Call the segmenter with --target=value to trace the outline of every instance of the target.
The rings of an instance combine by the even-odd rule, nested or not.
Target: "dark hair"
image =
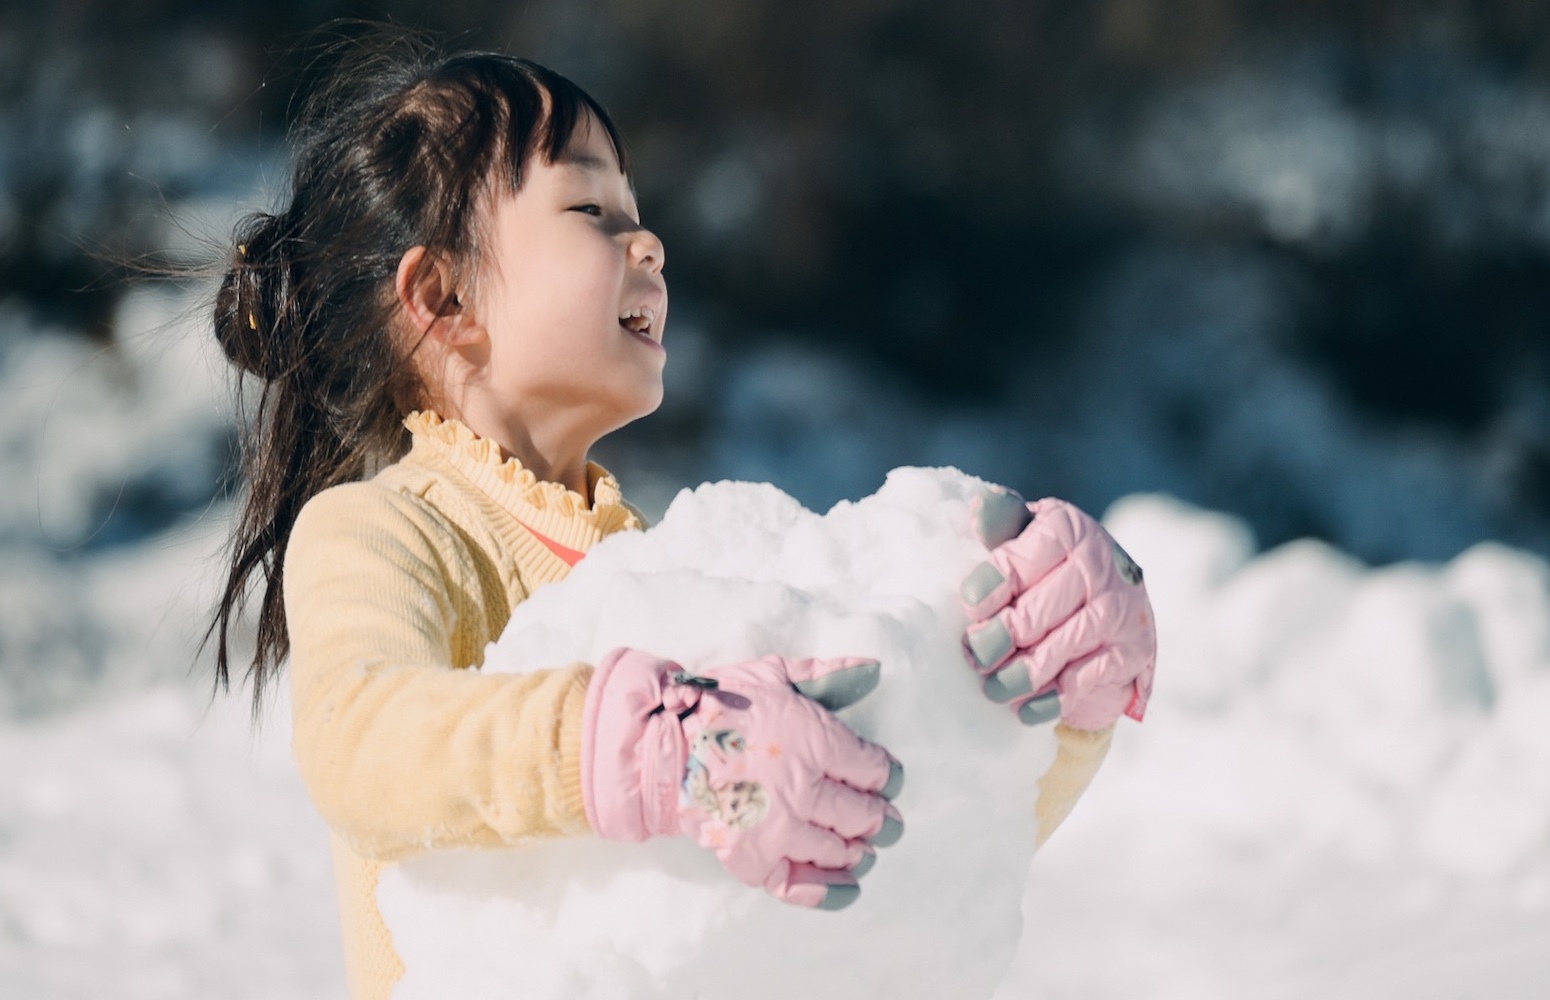
[[[465,275],[476,270],[480,207],[501,187],[515,192],[530,154],[554,163],[589,114],[604,126],[624,169],[630,170],[626,149],[611,119],[599,104],[568,79],[531,61],[489,52],[443,53],[422,35],[385,28],[329,52],[334,67],[302,106],[291,132],[293,161],[288,205],[276,212],[249,214],[235,227],[235,248],[214,305],[214,333],[227,357],[251,377],[238,382],[238,407],[243,412],[242,467],[247,492],[234,532],[225,586],[205,640],[216,637],[216,687],[230,687],[230,627],[245,605],[253,575],[261,573],[263,589],[250,677],[256,717],[267,685],[290,650],[282,597],[283,560],[292,528],[305,501],[330,486],[355,479],[403,452],[406,437],[401,418],[423,403],[424,388],[397,327],[399,308],[392,284],[403,253],[416,246],[427,247],[425,260],[444,259]],[[257,391],[257,402],[248,413],[243,392]]]

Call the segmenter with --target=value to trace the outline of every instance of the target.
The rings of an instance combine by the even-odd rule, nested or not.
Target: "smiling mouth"
[[[631,309],[620,316],[619,323],[624,330],[639,339],[656,346],[660,346],[660,329],[657,323],[656,312],[651,306],[640,306]]]

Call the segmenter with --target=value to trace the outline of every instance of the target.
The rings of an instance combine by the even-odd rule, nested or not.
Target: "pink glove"
[[[903,768],[882,748],[862,740],[830,712],[858,700],[877,685],[880,669],[875,659],[789,660],[773,656],[690,674],[676,663],[623,647],[608,653],[598,665],[585,700],[582,740],[582,789],[587,818],[596,832],[608,839],[639,841],[658,835],[685,835],[713,851],[731,874],[792,904],[837,910],[858,898],[857,880],[876,861],[872,846],[890,846],[902,833],[902,819],[888,802],[902,788]]]
[[[1100,730],[1112,725],[1122,713],[1141,721],[1150,694],[1156,656],[1155,624],[1140,568],[1095,520],[1067,502],[1051,498],[1028,504],[1013,491],[997,491],[975,505],[978,534],[992,552],[990,559],[966,576],[959,593],[972,623],[965,634],[965,654],[983,678],[985,694],[995,702],[1010,703],[1024,723],[1037,724],[1058,718],[1077,729]]]

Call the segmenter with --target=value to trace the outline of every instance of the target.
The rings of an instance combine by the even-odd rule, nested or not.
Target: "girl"
[[[731,874],[794,904],[831,909],[851,903],[874,852],[903,833],[893,806],[904,772],[884,749],[859,739],[830,713],[876,683],[876,662],[766,659],[690,673],[644,650],[617,649],[597,664],[560,664],[536,675],[485,675],[476,668],[519,600],[564,575],[603,536],[643,526],[612,476],[587,458],[595,441],[660,404],[667,310],[663,243],[640,223],[624,144],[605,110],[566,78],[531,62],[483,52],[442,57],[404,40],[350,60],[306,105],[297,124],[289,204],[242,221],[215,307],[215,332],[224,351],[260,391],[243,455],[249,487],[216,620],[218,684],[229,683],[229,629],[255,572],[263,582],[251,678],[255,711],[287,654],[290,660],[296,761],[311,795],[330,827],[351,996],[385,998],[403,971],[374,900],[381,865],[428,849],[516,845],[531,837],[688,835],[713,850]],[[1014,535],[963,587],[976,626],[964,647],[992,693],[1031,721],[1051,706],[1065,713],[1059,760],[1042,782],[1040,837],[1063,818],[1104,755],[1114,719],[1150,667],[1149,631],[1112,619],[1145,604],[1144,590],[1120,577],[1107,536],[1083,514],[1048,501],[1025,532],[1026,507],[1015,498],[982,510],[987,532]],[[781,740],[781,767],[731,759],[754,738]],[[1042,641],[1054,621],[1085,622],[1048,657]]]

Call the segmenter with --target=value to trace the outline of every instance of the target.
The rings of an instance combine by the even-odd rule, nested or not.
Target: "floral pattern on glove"
[[[748,829],[763,821],[769,811],[770,799],[761,783],[744,779],[735,779],[717,784],[713,771],[724,773],[735,759],[746,750],[746,740],[735,730],[706,728],[692,740],[680,801],[684,807],[697,807],[709,818],[731,829]]]

